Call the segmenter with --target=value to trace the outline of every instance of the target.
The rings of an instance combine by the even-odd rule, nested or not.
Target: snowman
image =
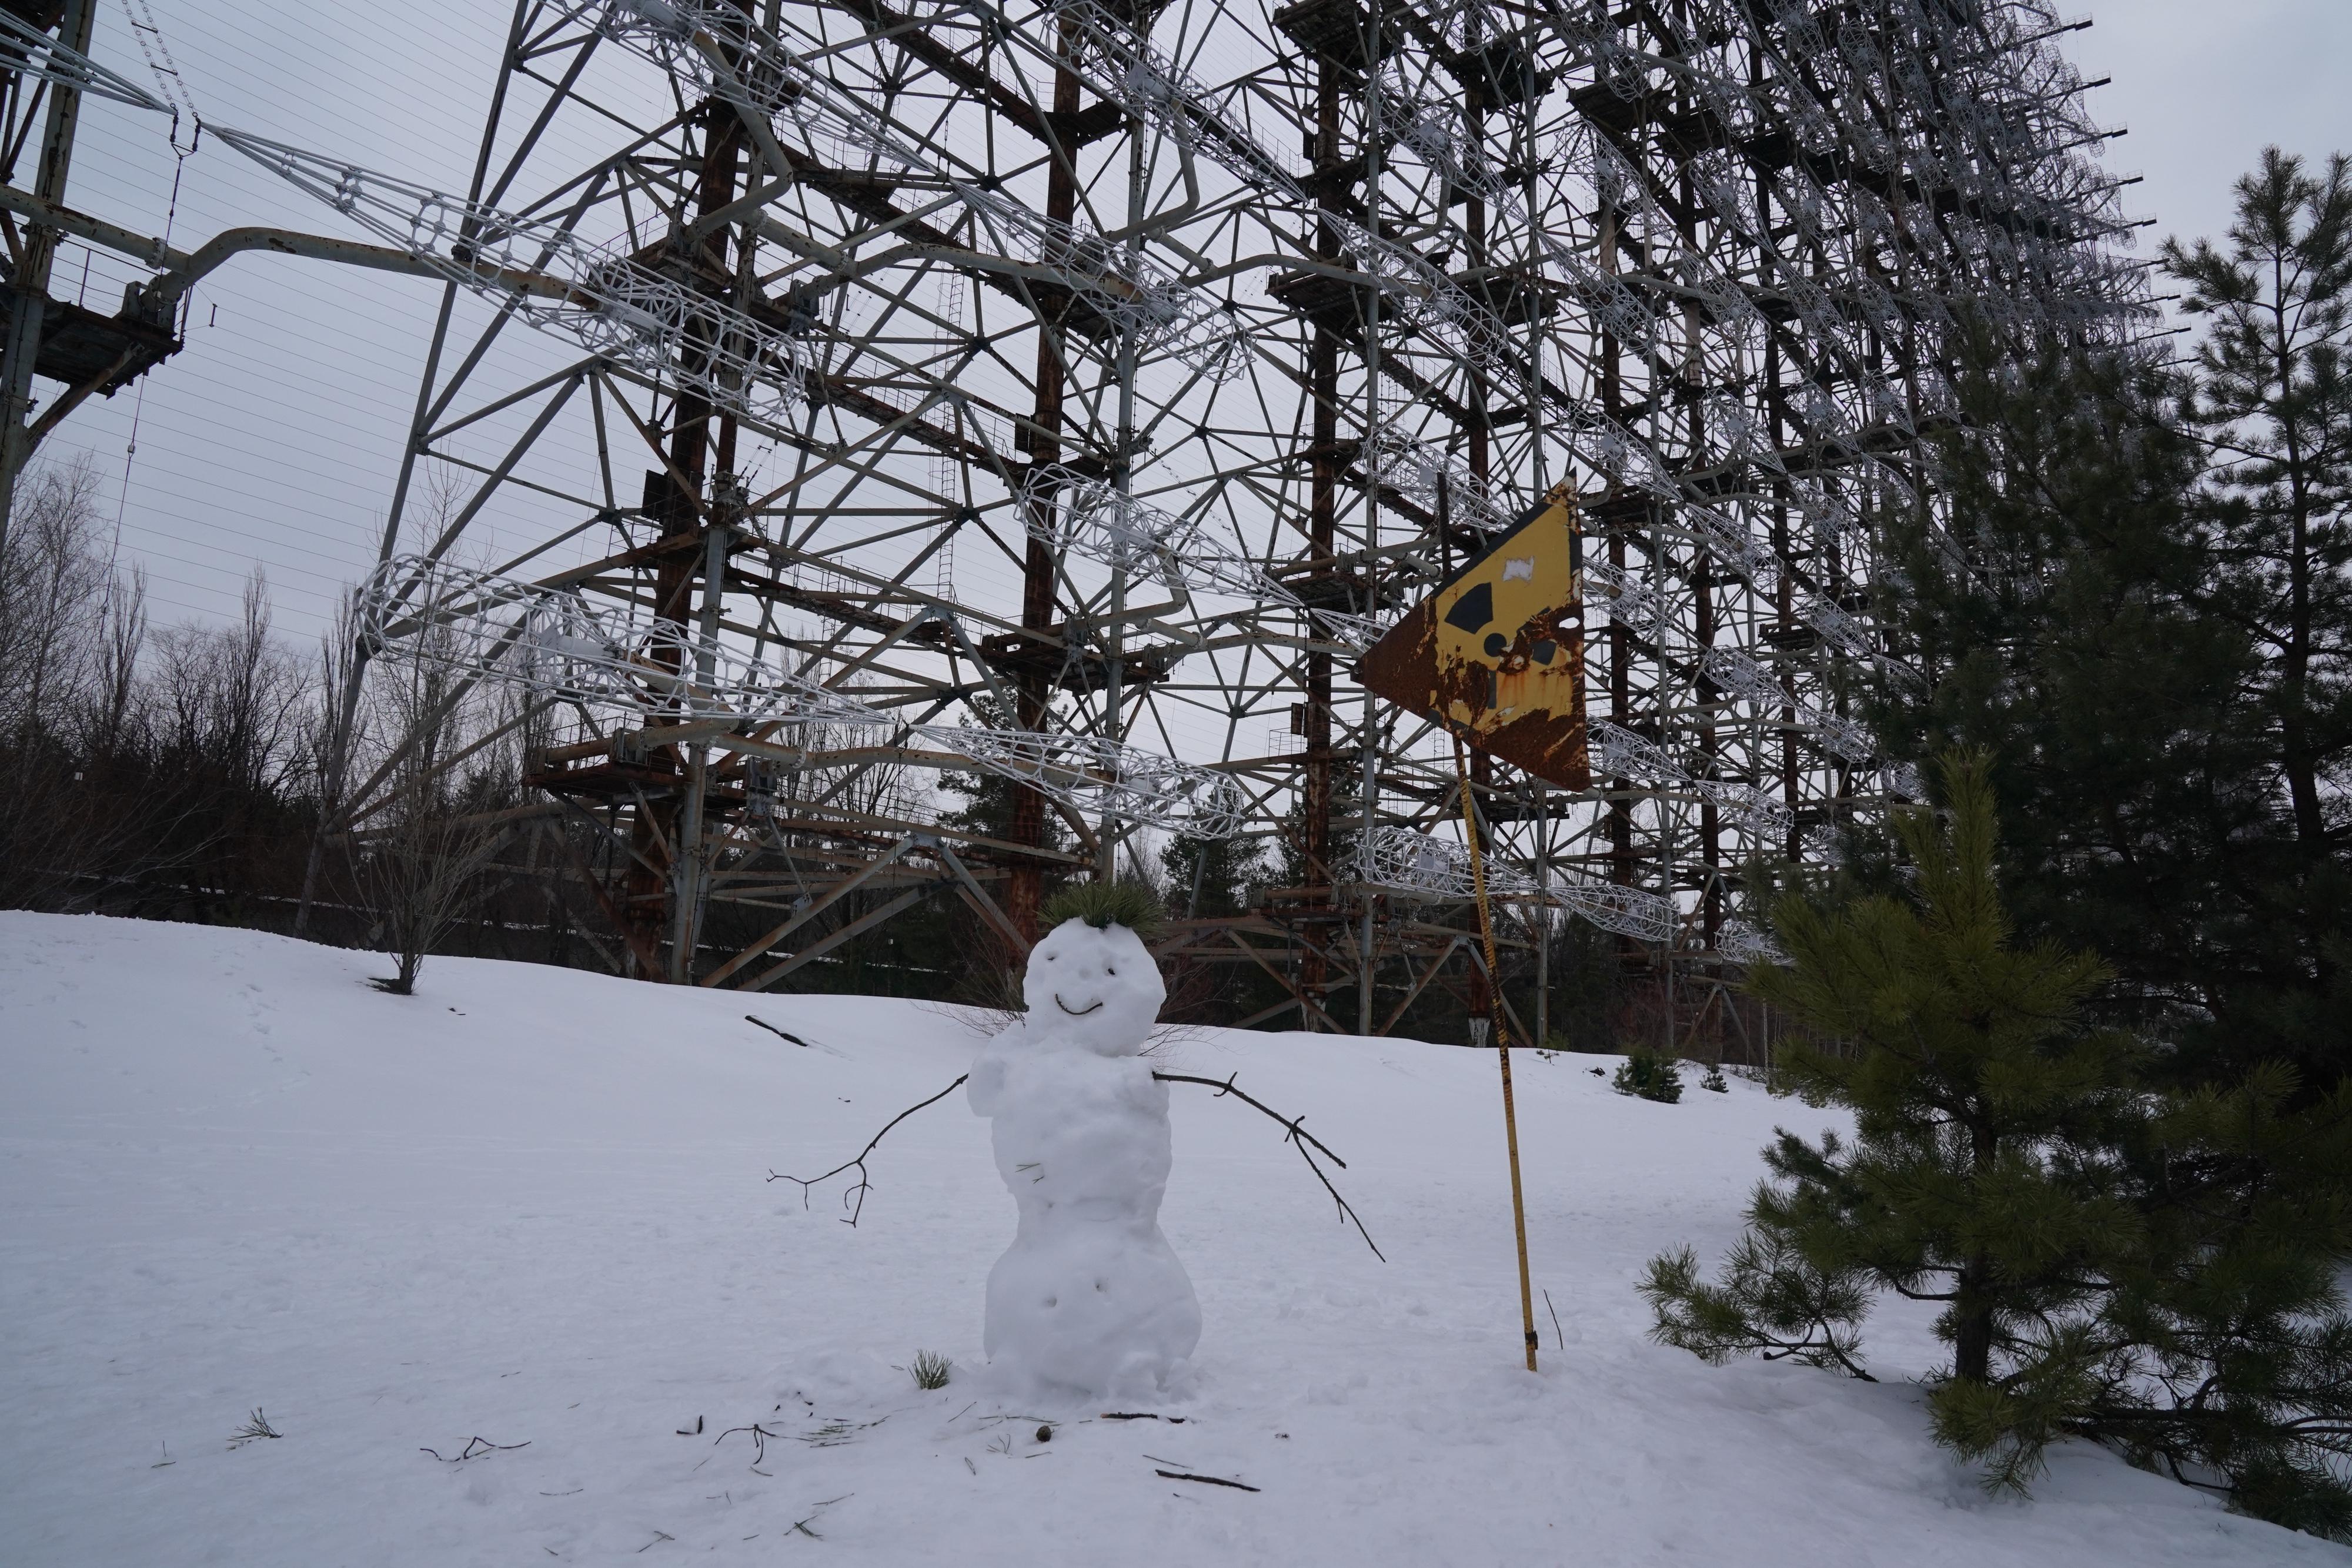
[[[994,1159],[1018,1208],[1017,1232],[988,1280],[983,1342],[991,1366],[1013,1388],[1043,1397],[1144,1395],[1169,1392],[1198,1343],[1202,1316],[1188,1274],[1159,1228],[1158,1216],[1172,1163],[1168,1091],[1141,1055],[1166,994],[1155,962],[1135,930],[1099,907],[1061,922],[1032,950],[1023,984],[1027,1015],[987,1043],[970,1071],[967,1092],[972,1111],[992,1120]]]

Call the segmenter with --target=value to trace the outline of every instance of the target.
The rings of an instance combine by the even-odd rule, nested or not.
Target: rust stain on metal
[[[1442,722],[1468,744],[1564,789],[1590,786],[1583,688],[1580,520],[1571,492],[1564,485],[1409,613],[1360,660],[1355,677],[1371,691],[1412,711]]]

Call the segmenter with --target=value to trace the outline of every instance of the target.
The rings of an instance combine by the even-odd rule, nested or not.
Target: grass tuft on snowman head
[[[1165,917],[1160,895],[1146,883],[1130,880],[1071,884],[1057,892],[1043,907],[1044,928],[1051,930],[1074,918],[1102,930],[1123,925],[1146,941],[1155,934]]]

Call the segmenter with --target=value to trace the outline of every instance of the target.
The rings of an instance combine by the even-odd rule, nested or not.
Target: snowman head
[[[1063,921],[1032,949],[1024,985],[1031,1031],[1066,1040],[1103,1056],[1135,1055],[1144,1049],[1165,998],[1165,988],[1152,956],[1134,931],[1124,925],[1096,925],[1076,916]]]

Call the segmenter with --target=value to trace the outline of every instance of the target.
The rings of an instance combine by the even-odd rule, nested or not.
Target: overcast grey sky
[[[236,261],[199,291],[187,349],[139,387],[77,412],[50,441],[52,456],[87,455],[104,476],[108,524],[120,508],[122,559],[146,563],[158,622],[232,612],[242,580],[257,560],[269,572],[280,630],[303,641],[317,636],[342,584],[370,564],[439,289],[430,283],[271,256]],[[2065,45],[2088,78],[2113,78],[2091,100],[2103,122],[2130,130],[2106,154],[2111,168],[2146,176],[2126,194],[2131,213],[2158,221],[2139,237],[2143,255],[2165,234],[2218,234],[2230,219],[2230,183],[2272,142],[2316,157],[2352,146],[2352,0],[2107,0]],[[268,5],[262,0],[152,0],[162,27],[206,117],[447,189],[465,188],[509,14],[501,0],[409,0],[401,5]],[[341,233],[335,214],[215,144],[187,160],[172,211],[173,158],[156,118],[99,104],[89,111],[73,173],[71,204],[151,235],[171,228],[183,248],[230,225],[261,223]],[[58,288],[111,309],[123,277],[72,249],[60,265]],[[105,0],[95,52],[136,80],[147,78],[117,0]]]
[[[2124,198],[2132,214],[2158,220],[2139,241],[2142,254],[2152,254],[2159,235],[2220,235],[2232,217],[2231,183],[2256,164],[2263,146],[2274,144],[2315,162],[2333,151],[2352,152],[2352,0],[2109,0],[2085,8],[2095,26],[2066,38],[2066,50],[2087,79],[2114,78],[2089,95],[2094,112],[2109,128],[2129,128],[2105,154],[2110,169],[2145,176]]]

